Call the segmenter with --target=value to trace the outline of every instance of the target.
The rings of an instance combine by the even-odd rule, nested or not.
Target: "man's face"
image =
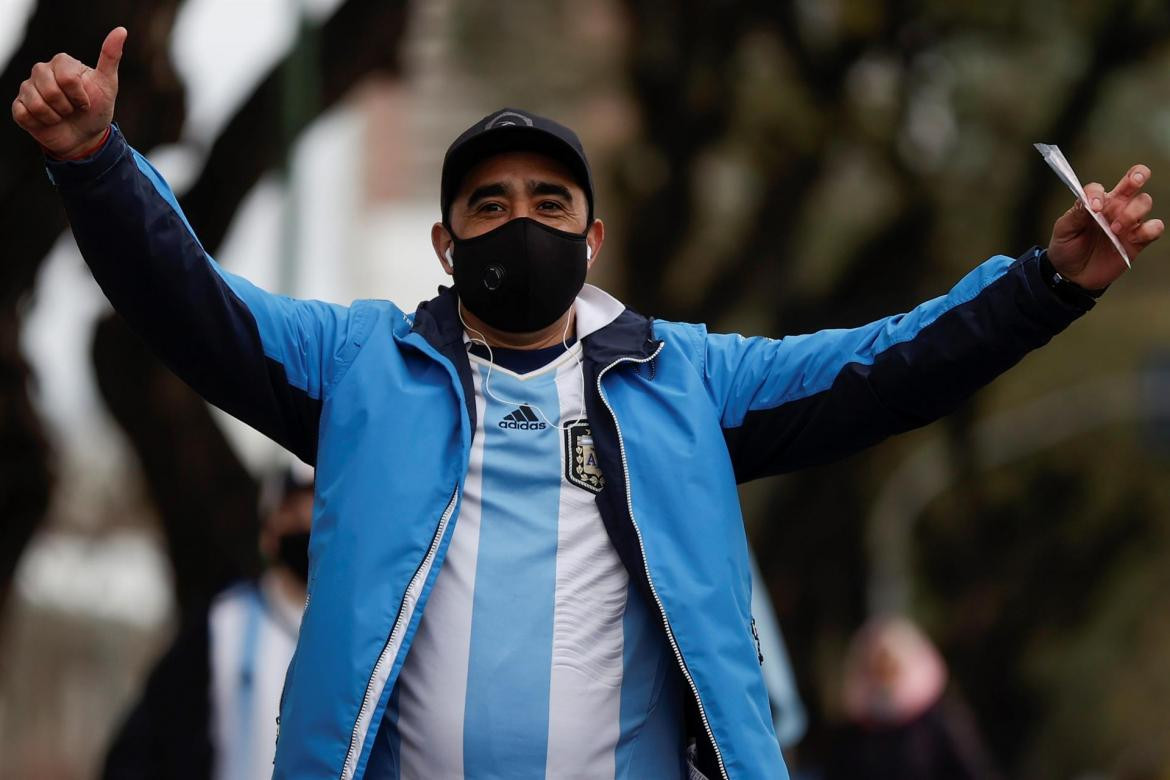
[[[483,234],[513,219],[527,217],[559,230],[580,234],[587,228],[588,203],[585,194],[566,167],[554,159],[532,152],[507,152],[485,159],[466,175],[450,208],[450,224],[457,238],[470,238]]]
[[[584,190],[575,181],[568,168],[553,158],[530,152],[506,152],[487,158],[469,171],[450,207],[450,230],[442,223],[435,223],[431,230],[432,246],[447,275],[453,273],[453,267],[447,256],[453,245],[452,231],[459,239],[469,239],[486,233],[514,219],[527,217],[559,230],[585,235],[590,252],[588,265],[591,269],[599,254],[606,234],[601,219],[588,220],[589,206]]]

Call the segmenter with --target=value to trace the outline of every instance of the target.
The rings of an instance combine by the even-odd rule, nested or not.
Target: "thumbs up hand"
[[[34,65],[29,78],[22,83],[18,95],[12,104],[12,118],[50,153],[61,158],[76,157],[99,144],[112,120],[118,88],[118,67],[128,33],[124,27],[118,27],[109,33],[104,42],[95,68],[89,67],[73,57],[60,52],[48,62]]]

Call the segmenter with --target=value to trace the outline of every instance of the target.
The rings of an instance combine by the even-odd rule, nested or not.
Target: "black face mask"
[[[511,220],[487,233],[470,239],[454,239],[454,283],[463,305],[485,323],[502,331],[516,333],[529,333],[549,326],[567,311],[584,285],[587,269],[587,246],[585,235],[565,232],[525,217]]]
[[[283,534],[278,537],[278,560],[298,576],[303,582],[307,583],[309,570],[309,545],[310,535],[307,531],[288,534]]]

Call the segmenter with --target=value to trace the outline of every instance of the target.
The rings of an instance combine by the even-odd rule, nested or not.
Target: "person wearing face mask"
[[[125,29],[109,34],[94,69],[65,54],[37,66],[12,105],[13,118],[40,143],[84,258],[117,311],[167,363],[206,398],[270,436],[318,470],[308,605],[285,685],[274,769],[275,777],[425,777],[786,778],[761,668],[766,662],[751,609],[750,563],[735,483],[831,460],[939,417],[1086,312],[1126,267],[1086,210],[1076,205],[1057,221],[1048,247],[987,259],[943,295],[902,314],[859,327],[774,339],[709,333],[705,326],[648,319],[585,281],[606,237],[583,147],[570,129],[524,110],[502,109],[477,122],[451,144],[441,174],[441,217],[430,233],[436,255],[455,285],[409,312],[376,299],[343,306],[271,295],[219,267],[203,250],[164,180],[111,123]],[[1163,232],[1143,188],[1151,171],[1138,164],[1110,192],[1093,183],[1085,191],[1133,257]]]
[[[269,475],[262,485],[260,547],[266,566],[259,579],[244,581],[219,594],[204,613],[189,621],[151,672],[142,695],[111,744],[102,776],[105,780],[143,780],[153,778],[204,780],[248,780],[272,773],[277,715],[285,672],[296,643],[306,596],[308,572],[308,548],[313,506],[313,469],[298,461]]]

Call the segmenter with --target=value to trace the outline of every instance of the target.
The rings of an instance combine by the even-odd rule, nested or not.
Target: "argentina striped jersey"
[[[605,480],[594,458],[590,428],[583,414],[579,342],[543,367],[522,375],[493,366],[471,354],[478,421],[461,507],[447,554],[381,727],[367,773],[368,778],[501,778],[670,778],[683,776],[681,679],[656,617],[630,581],[603,526],[594,498]]]

